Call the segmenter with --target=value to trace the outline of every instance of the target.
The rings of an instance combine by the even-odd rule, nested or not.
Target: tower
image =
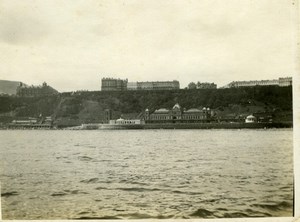
[[[105,112],[105,122],[108,123],[109,123],[110,119],[111,121],[112,114],[110,109],[106,109]]]
[[[145,120],[149,120],[150,118],[150,113],[148,107],[145,111]]]

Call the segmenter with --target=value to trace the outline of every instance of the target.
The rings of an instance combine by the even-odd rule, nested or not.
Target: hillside
[[[0,95],[3,94],[16,95],[17,91],[17,87],[19,86],[20,82],[16,81],[0,80]]]
[[[52,116],[57,125],[77,125],[82,123],[101,122],[104,120],[104,110],[109,108],[112,112],[113,118],[119,118],[121,115],[126,118],[137,118],[142,116],[145,109],[148,108],[151,112],[159,108],[172,108],[175,103],[179,103],[183,109],[209,107],[214,110],[221,119],[234,118],[240,115],[247,115],[253,113],[270,113],[276,121],[292,121],[292,87],[286,87],[270,86],[258,87],[246,88],[212,89],[205,89],[189,90],[185,89],[174,91],[134,91],[112,92],[100,92],[98,91],[92,92],[63,93],[58,95],[36,98],[0,97],[0,122],[4,123],[10,121],[15,118],[46,116]]]

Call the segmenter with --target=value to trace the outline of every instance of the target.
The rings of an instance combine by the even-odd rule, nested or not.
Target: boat
[[[145,122],[144,120],[136,119],[126,119],[120,118],[116,120],[110,120],[109,123],[103,124],[99,123],[95,123],[83,124],[81,126],[77,127],[73,127],[73,129],[100,130],[104,130],[109,129],[107,130],[120,129],[143,129],[145,124]]]

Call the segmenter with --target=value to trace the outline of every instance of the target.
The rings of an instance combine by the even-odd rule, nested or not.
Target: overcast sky
[[[179,80],[182,89],[190,82],[215,82],[219,87],[235,80],[275,79],[296,74],[296,25],[295,12],[297,3],[292,0],[192,0],[117,0],[25,0],[0,0],[0,79],[21,81],[31,85],[37,85],[45,81],[59,91],[88,90],[101,90],[101,78],[105,77],[126,78],[130,81],[154,81]]]

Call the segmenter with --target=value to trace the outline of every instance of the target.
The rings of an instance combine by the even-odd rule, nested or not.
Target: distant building
[[[171,81],[164,81],[144,82],[137,82],[137,90],[176,90],[180,88],[180,86],[179,81],[175,80]]]
[[[153,82],[137,82],[137,90],[152,90],[154,89],[153,84]]]
[[[137,82],[128,82],[127,85],[127,90],[137,90]]]
[[[267,86],[276,85],[282,87],[287,86],[291,86],[292,84],[292,77],[284,77],[286,78],[282,78],[270,80],[261,80],[243,81],[234,81],[230,83],[223,87],[221,88],[232,88],[245,87],[262,86]]]
[[[286,86],[291,86],[292,84],[292,77],[286,77],[282,78],[279,78],[279,86],[283,87]]]
[[[187,109],[182,109],[178,103],[174,105],[172,109],[168,109],[162,108],[156,110],[152,113],[149,112],[149,109],[146,109],[145,112],[144,118],[147,123],[185,123],[200,122],[204,122],[208,121],[211,116],[211,112],[209,108],[198,109],[194,108],[186,110]]]
[[[126,80],[110,78],[102,78],[101,91],[120,91],[127,90],[127,85],[128,81],[126,78]]]
[[[21,83],[17,89],[17,96],[24,97],[33,97],[46,96],[51,95],[58,94],[58,91],[53,88],[50,86],[45,82],[41,85],[43,86],[28,86]]]
[[[258,86],[264,86],[275,85],[279,85],[279,81],[277,80],[256,80],[252,81],[234,81],[228,84],[228,87],[231,88],[245,87]]]
[[[160,81],[132,82],[128,82],[128,79],[124,80],[111,78],[103,78],[102,81],[101,91],[113,91],[134,90],[176,90],[180,88],[179,81],[175,80],[171,81]]]

